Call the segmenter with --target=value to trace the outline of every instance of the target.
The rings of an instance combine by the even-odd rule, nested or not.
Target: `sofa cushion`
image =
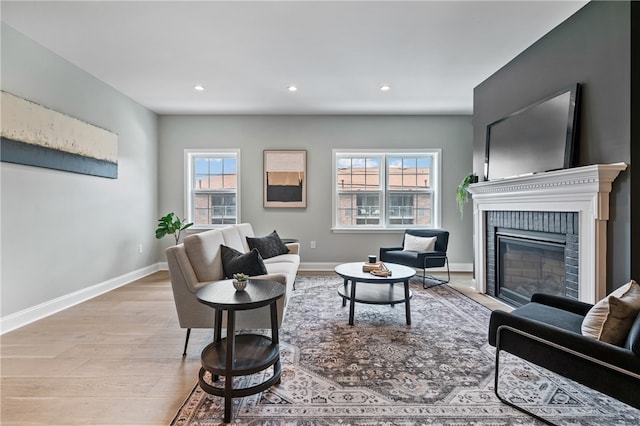
[[[427,252],[434,251],[436,241],[438,237],[423,237],[412,235],[407,233],[404,237],[404,243],[403,250],[422,253]]]
[[[241,223],[234,226],[237,230],[241,238],[243,245],[246,248],[242,251],[246,252],[250,251],[250,249],[247,242],[246,237],[255,237],[255,236],[251,223]]]
[[[223,270],[220,253],[220,245],[225,243],[222,234],[217,230],[209,230],[207,231],[189,235],[184,238],[184,247],[187,255],[199,282],[206,282],[218,280],[224,278]]]
[[[620,346],[624,344],[631,328],[640,310],[640,286],[633,280],[619,288],[593,306],[586,315],[582,324],[581,330],[583,335],[593,337],[602,341]]]
[[[258,250],[254,249],[246,253],[243,253],[222,244],[220,247],[225,278],[232,278],[233,274],[238,273],[243,273],[249,276],[255,276],[269,273],[268,272]]]
[[[256,249],[261,253],[262,258],[266,259],[288,253],[288,249],[275,230],[272,233],[264,237],[246,237],[247,242],[250,249]]]
[[[299,255],[295,254],[284,254],[273,257],[267,259],[263,258],[263,260],[266,266],[267,265],[273,263],[292,263],[296,264],[296,268],[299,263],[300,259]]]
[[[512,311],[511,314],[517,316],[538,321],[548,325],[550,325],[579,334],[580,332],[583,316],[569,311],[550,306],[535,302],[530,302]]]
[[[224,245],[232,248],[240,252],[244,253],[249,251],[244,246],[243,239],[238,230],[235,226],[230,226],[222,228],[218,229],[222,233],[224,240]]]

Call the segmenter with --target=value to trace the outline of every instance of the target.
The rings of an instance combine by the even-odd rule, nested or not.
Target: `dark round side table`
[[[279,340],[276,301],[284,296],[287,287],[276,281],[250,279],[244,291],[236,291],[231,280],[220,281],[206,286],[195,292],[199,301],[215,309],[214,341],[203,350],[201,357],[202,366],[199,373],[199,385],[207,393],[225,398],[224,423],[230,423],[232,418],[232,398],[242,397],[258,393],[280,382],[281,367],[279,355]],[[270,304],[271,320],[271,337],[254,334],[235,334],[235,312],[259,308]],[[246,388],[233,388],[233,377],[253,374],[274,365],[273,375],[262,383]],[[221,338],[222,311],[227,311],[227,338]],[[213,385],[220,376],[225,376],[224,388]],[[204,377],[207,370],[211,375],[211,383],[207,382]]]

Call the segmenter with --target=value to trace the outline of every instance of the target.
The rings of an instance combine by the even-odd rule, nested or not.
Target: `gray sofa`
[[[209,230],[184,237],[184,243],[166,248],[166,253],[174,299],[180,326],[187,329],[187,333],[183,355],[185,355],[191,328],[214,328],[214,309],[199,302],[194,293],[204,286],[227,279],[224,275],[221,244],[247,254],[250,250],[247,238],[255,238],[251,224],[244,223],[217,229]],[[295,281],[300,261],[298,243],[285,244],[289,252],[262,260],[267,271],[266,275],[252,276],[251,279],[271,279],[279,282],[286,287],[285,296],[277,302],[279,327],[286,312],[286,306]],[[269,306],[254,310],[238,312],[236,316],[236,329],[271,329]],[[223,328],[227,317],[223,316]]]

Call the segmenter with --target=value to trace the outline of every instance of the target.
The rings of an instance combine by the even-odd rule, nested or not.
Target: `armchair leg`
[[[191,329],[192,328],[188,328],[187,330],[185,342],[183,354],[183,357],[187,356],[186,355],[188,342],[189,340]]]
[[[427,275],[426,272],[426,268],[423,268],[423,287],[424,289],[432,287],[439,285],[445,284],[450,282],[450,271],[449,266],[448,257],[445,257],[445,261],[447,272],[447,278],[446,280],[439,278],[436,277],[432,275]],[[437,283],[433,285],[428,287],[426,285],[426,281],[427,277],[428,279]]]
[[[495,361],[494,384],[494,392],[496,396],[501,402],[542,422],[548,425],[555,426],[555,424],[535,414],[528,410],[513,403],[502,397],[499,393],[499,368],[500,346],[500,331],[499,329],[496,338],[496,356]]]

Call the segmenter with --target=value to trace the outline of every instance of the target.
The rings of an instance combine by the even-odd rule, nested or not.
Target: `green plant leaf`
[[[456,192],[456,199],[460,213],[462,219],[464,210],[464,206],[471,196],[467,189],[470,184],[478,181],[477,175],[475,173],[471,173],[465,176],[459,185]]]
[[[181,231],[186,229],[193,225],[193,223],[186,223],[186,219],[180,219],[175,213],[171,212],[166,215],[161,217],[158,221],[158,225],[155,234],[157,239],[160,239],[168,235],[173,235],[177,245],[179,240]]]

